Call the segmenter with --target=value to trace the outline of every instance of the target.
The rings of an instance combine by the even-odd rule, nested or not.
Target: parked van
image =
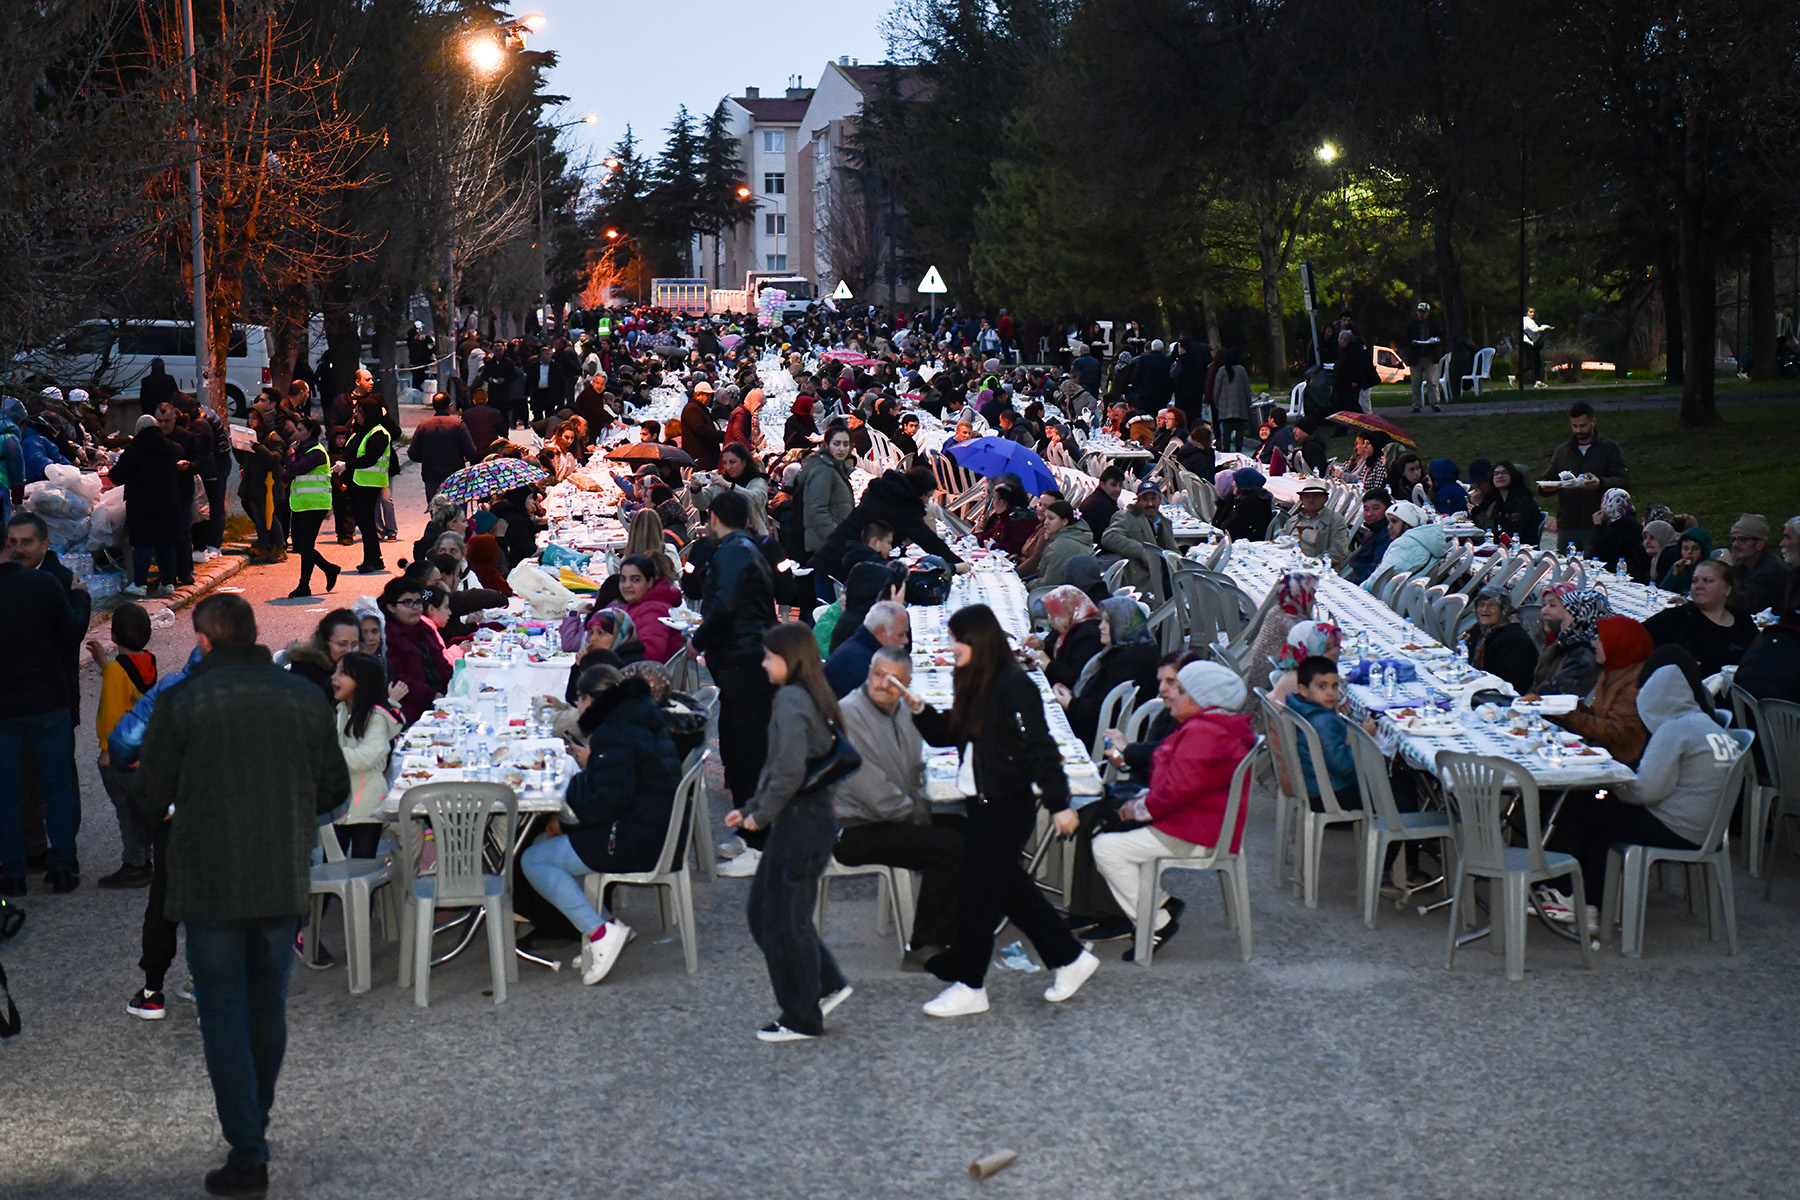
[[[192,394],[198,379],[192,321],[154,320],[115,322],[92,320],[81,323],[51,346],[19,354],[12,363],[11,380],[17,387],[38,387],[48,384],[70,387],[101,387],[117,398],[134,399],[153,359],[162,358],[164,367],[183,391]],[[224,388],[231,414],[246,415],[249,400],[271,381],[267,328],[259,325],[234,325],[227,349]]]

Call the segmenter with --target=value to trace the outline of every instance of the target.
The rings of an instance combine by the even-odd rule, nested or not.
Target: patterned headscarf
[[[1632,515],[1635,511],[1629,493],[1623,489],[1613,488],[1605,492],[1601,502],[1600,509],[1605,522],[1611,524]]]
[[[1042,598],[1048,624],[1060,635],[1066,635],[1073,626],[1082,622],[1098,618],[1100,614],[1098,607],[1080,588],[1065,584],[1054,589]]]
[[[1341,647],[1341,631],[1335,623],[1308,620],[1297,623],[1290,629],[1285,642],[1275,659],[1275,669],[1278,674],[1297,669],[1300,662],[1310,657],[1325,655]]]
[[[1301,617],[1310,617],[1313,611],[1318,583],[1318,575],[1314,573],[1294,571],[1284,575],[1277,586],[1277,601],[1280,612]]]
[[[623,675],[628,678],[642,678],[648,684],[654,701],[659,704],[664,702],[673,689],[672,678],[667,665],[649,660],[642,660],[623,667]]]
[[[1579,589],[1560,597],[1569,617],[1557,634],[1557,644],[1565,648],[1589,645],[1596,639],[1599,621],[1612,615],[1610,604],[1605,594],[1593,589]]]

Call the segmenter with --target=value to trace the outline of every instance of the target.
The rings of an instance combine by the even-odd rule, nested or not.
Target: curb
[[[192,604],[248,566],[247,557],[229,553],[223,553],[209,562],[195,565],[195,583],[180,587],[167,597],[136,600],[153,618],[159,610],[178,611]],[[119,593],[105,608],[96,610],[90,623],[90,631],[109,620],[112,610],[120,600],[131,598]]]

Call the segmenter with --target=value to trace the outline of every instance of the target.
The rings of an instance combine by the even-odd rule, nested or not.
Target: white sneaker
[[[980,1014],[990,1010],[985,988],[972,988],[962,983],[953,983],[931,1001],[922,1006],[924,1011],[929,1016],[945,1018]]]
[[[778,1022],[772,1022],[757,1031],[756,1037],[760,1041],[767,1043],[781,1043],[812,1040],[817,1036],[792,1030]]]
[[[1044,993],[1045,1000],[1059,1003],[1071,998],[1094,973],[1100,964],[1096,956],[1084,949],[1076,960],[1056,969],[1053,983]]]
[[[143,598],[147,596],[148,592],[147,587],[138,585],[134,583],[125,586],[121,589],[121,593],[127,596],[138,598]]]
[[[1546,885],[1542,885],[1534,890],[1533,895],[1545,916],[1552,920],[1564,923],[1573,923],[1572,899],[1566,894]]]
[[[586,948],[588,960],[583,973],[583,983],[590,986],[600,983],[611,970],[625,947],[636,936],[631,928],[615,919],[603,924],[597,932],[600,936],[590,938]]]
[[[197,564],[200,564],[209,561],[209,554],[204,550],[194,550],[191,555],[192,561]]]
[[[821,999],[820,1004],[821,1016],[826,1016],[833,1012],[839,1005],[853,994],[854,988],[847,984],[845,986]]]
[[[749,878],[755,875],[763,853],[755,848],[746,848],[743,853],[718,866],[717,873],[720,877],[731,878]]]

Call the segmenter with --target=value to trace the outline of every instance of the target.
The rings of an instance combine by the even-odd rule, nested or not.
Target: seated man
[[[1340,807],[1347,809],[1362,808],[1362,802],[1355,772],[1353,753],[1338,711],[1342,696],[1342,685],[1337,663],[1321,655],[1307,658],[1297,666],[1295,691],[1287,696],[1285,704],[1317,733],[1330,784]],[[1298,746],[1303,780],[1314,812],[1323,812],[1324,807],[1312,757],[1304,740]],[[1362,726],[1373,735],[1376,728],[1375,719],[1367,718]]]
[[[1301,485],[1298,494],[1298,507],[1288,523],[1288,531],[1297,536],[1302,553],[1310,557],[1330,556],[1334,563],[1343,564],[1350,556],[1350,544],[1348,528],[1344,518],[1327,504],[1330,489],[1322,479],[1310,479]]]
[[[1234,771],[1257,740],[1251,717],[1238,711],[1248,697],[1242,678],[1225,666],[1207,661],[1193,661],[1178,670],[1169,710],[1178,727],[1153,753],[1150,786],[1143,795],[1120,806],[1120,819],[1148,823],[1128,831],[1102,833],[1093,840],[1093,859],[1123,912],[1134,919],[1138,908],[1140,866],[1159,858],[1204,856],[1226,836],[1237,851],[1248,809],[1247,798],[1238,811],[1236,827],[1228,833],[1222,828]],[[1155,945],[1160,947],[1179,927],[1165,895],[1156,896]],[[1124,955],[1128,962],[1134,957],[1135,948]]]
[[[1363,498],[1363,524],[1350,555],[1342,562],[1341,573],[1353,583],[1363,583],[1373,574],[1386,552],[1390,539],[1390,533],[1387,523],[1387,512],[1392,498],[1384,488],[1372,488],[1365,492]]]
[[[866,681],[841,703],[844,732],[862,758],[862,766],[834,789],[834,813],[841,829],[833,854],[846,867],[876,863],[923,872],[905,969],[922,971],[924,962],[951,944],[955,930],[955,881],[962,859],[962,834],[933,819],[926,795],[922,739],[913,722],[913,713],[924,706],[906,690],[911,678],[911,656],[898,646],[885,646],[874,652]]]
[[[1388,545],[1375,569],[1378,574],[1383,568],[1392,567],[1398,571],[1422,576],[1444,559],[1449,544],[1442,527],[1427,519],[1422,509],[1409,501],[1398,501],[1387,510]],[[1362,585],[1365,590],[1370,590],[1370,580],[1365,580]]]
[[[893,647],[906,652],[910,642],[910,622],[905,604],[885,599],[871,606],[860,627],[831,653],[824,666],[825,675],[835,695],[842,699],[861,686],[868,677],[871,662],[876,652],[883,647]]]
[[[1101,543],[1104,549],[1129,561],[1122,582],[1145,593],[1162,597],[1164,576],[1161,552],[1177,550],[1170,522],[1160,514],[1162,496],[1160,486],[1151,479],[1139,484],[1135,500],[1115,514],[1105,530]]]

